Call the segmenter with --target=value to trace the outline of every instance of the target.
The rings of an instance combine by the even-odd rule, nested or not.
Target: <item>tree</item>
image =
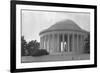
[[[26,48],[27,43],[25,39],[24,40],[24,36],[21,36],[21,56],[25,56]]]
[[[35,50],[39,49],[40,45],[36,40],[34,40],[30,41],[27,45],[27,48],[29,55],[33,55],[32,54]]]
[[[24,38],[24,36],[21,36],[21,56],[33,56],[31,55],[35,52],[34,51],[39,49],[40,47],[40,43],[35,40],[31,40],[28,44]]]
[[[84,50],[85,48],[85,53],[90,53],[90,33],[85,40],[85,45]]]

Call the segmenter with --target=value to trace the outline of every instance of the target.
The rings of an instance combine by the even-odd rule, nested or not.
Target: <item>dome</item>
[[[40,33],[40,34],[45,32],[54,31],[61,31],[65,30],[76,31],[83,31],[74,21],[70,20],[64,20],[59,22],[58,22],[53,25],[47,29],[41,32]]]
[[[49,28],[47,29],[50,30],[66,30],[64,29],[71,30],[81,30],[81,29],[76,23],[71,20],[66,20],[58,22],[54,25],[53,25]]]

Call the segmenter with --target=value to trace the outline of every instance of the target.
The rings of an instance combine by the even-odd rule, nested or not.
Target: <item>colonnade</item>
[[[58,33],[60,34],[56,33],[58,34],[55,33],[53,34],[47,34],[40,37],[40,47],[41,49],[45,49],[49,52],[51,53],[55,53],[58,52],[56,53],[60,52],[75,53],[82,53],[83,52],[84,40],[83,42],[84,38],[84,35],[82,34],[78,34],[72,33],[74,34],[64,33]]]

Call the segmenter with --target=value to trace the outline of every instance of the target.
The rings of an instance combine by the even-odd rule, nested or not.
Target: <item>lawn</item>
[[[74,55],[65,55],[61,54],[63,55],[59,54],[61,55],[48,55],[36,57],[28,56],[24,56],[21,58],[21,62],[24,63],[37,62],[42,62],[55,61],[65,61],[78,60],[89,60],[90,59],[90,55],[88,54]]]

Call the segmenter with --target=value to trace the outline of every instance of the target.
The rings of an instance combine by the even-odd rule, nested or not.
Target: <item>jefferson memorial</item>
[[[73,21],[68,19],[69,20],[66,20],[60,21],[56,23],[50,27],[44,30],[39,33],[40,37],[40,47],[41,49],[45,49],[51,54],[61,53],[76,54],[80,54],[84,53],[84,43],[85,45],[84,39],[86,38],[89,33],[89,32],[86,31],[82,29]]]

